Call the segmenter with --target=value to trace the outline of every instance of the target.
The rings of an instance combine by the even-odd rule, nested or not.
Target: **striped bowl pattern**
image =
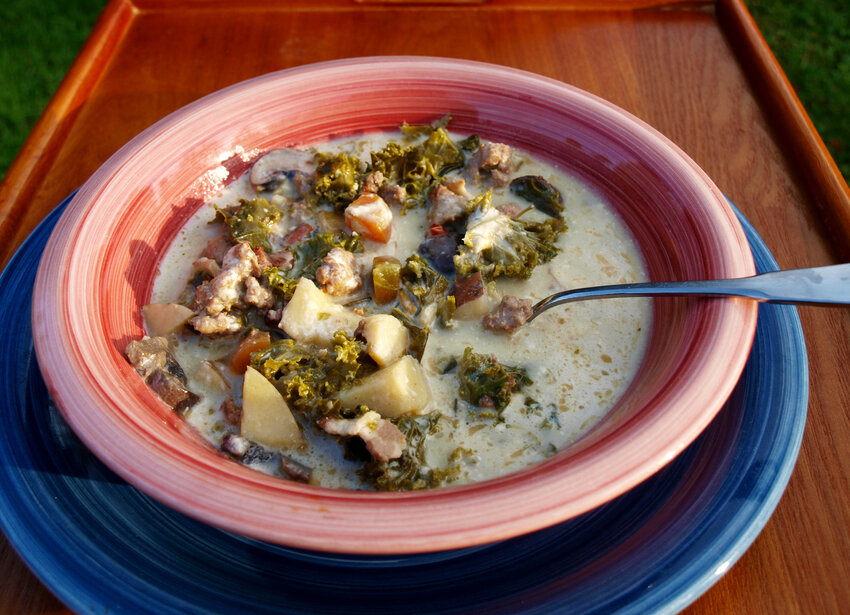
[[[258,153],[275,147],[316,143],[337,136],[395,128],[403,121],[421,124],[451,112],[453,129],[513,144],[555,163],[589,183],[619,212],[640,246],[653,280],[751,276],[756,271],[744,232],[722,194],[692,160],[658,132],[612,104],[563,83],[510,68],[461,60],[413,57],[381,57],[332,61],[273,73],[231,86],[178,110],[137,136],[109,159],[79,190],[48,240],[36,278],[32,308],[33,338],[39,365],[50,392],[71,428],[100,459],[133,485],[162,502],[197,519],[240,534],[288,546],[343,553],[383,554],[428,552],[484,544],[540,529],[584,513],[632,488],[668,463],[703,431],[724,403],[742,372],[755,332],[757,306],[751,301],[731,299],[656,299],[649,346],[635,381],[609,415],[574,446],[529,469],[479,484],[400,494],[336,491],[272,478],[225,459],[152,394],[122,355],[126,343],[143,335],[140,307],[148,301],[159,255],[194,211],[244,170]]]

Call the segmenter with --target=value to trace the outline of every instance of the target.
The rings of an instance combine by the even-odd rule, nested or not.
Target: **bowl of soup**
[[[71,428],[96,455],[132,485],[189,516],[239,534],[287,546],[339,553],[406,554],[470,547],[531,532],[587,512],[634,487],[669,462],[701,433],[724,404],[745,365],[755,329],[756,305],[748,300],[712,298],[610,299],[555,308],[527,323],[533,303],[564,288],[642,281],[741,277],[755,273],[748,243],[731,207],[704,172],[668,139],[620,108],[567,84],[512,68],[445,58],[385,57],[331,61],[265,75],[216,92],[165,117],[121,148],[79,189],[51,236],[38,271],[33,300],[33,335],[38,361],[51,395]]]

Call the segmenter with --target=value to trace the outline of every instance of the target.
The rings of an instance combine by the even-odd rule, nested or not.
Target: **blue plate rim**
[[[572,612],[592,612],[596,606],[604,606],[609,613],[679,612],[708,589],[737,561],[763,528],[778,503],[793,470],[802,439],[808,398],[808,370],[802,329],[796,309],[791,306],[762,306],[759,310],[759,322],[751,362],[759,367],[785,370],[784,388],[768,400],[781,405],[755,415],[754,425],[742,424],[741,433],[758,428],[758,420],[778,423],[772,434],[782,448],[773,452],[768,475],[753,476],[753,483],[727,487],[730,477],[715,477],[729,492],[726,502],[704,503],[703,515],[713,518],[699,529],[679,530],[680,545],[669,544],[670,556],[663,562],[666,567],[678,562],[678,573],[663,575],[653,586],[626,588],[603,605],[593,591],[595,577],[580,587],[583,594],[576,599],[561,578],[552,577],[548,592],[523,586],[517,594],[486,602],[492,613],[513,605],[519,596],[526,597],[522,612],[551,612],[568,608]],[[38,577],[58,597],[77,612],[102,612],[148,603],[156,592],[159,607],[173,606],[176,612],[191,612],[203,588],[192,597],[155,589],[146,579],[134,578],[135,585],[111,589],[96,581],[81,585],[70,569],[84,562],[95,567],[121,560],[128,569],[135,565],[128,553],[107,552],[107,546],[97,542],[100,552],[84,553],[85,543],[58,556],[60,538],[80,538],[86,535],[82,527],[59,527],[35,513],[42,503],[29,500],[22,487],[54,493],[56,497],[69,496],[78,483],[65,481],[55,467],[49,476],[43,469],[19,467],[22,454],[2,445],[0,455],[0,526],[17,552]],[[170,524],[170,531],[188,541],[199,535],[200,551],[211,543],[235,545],[254,556],[335,572],[343,570],[376,571],[401,577],[408,571],[457,561],[480,566],[484,558],[498,555],[506,562],[543,545],[555,550],[580,528],[594,528],[593,519],[615,509],[617,502],[561,526],[495,545],[423,557],[415,556],[390,559],[342,558],[268,545],[206,527],[147,499],[105,469],[94,466],[94,482],[79,483],[81,492],[92,488],[97,496],[119,494],[128,499],[140,498]],[[0,325],[8,330],[29,315],[29,307],[10,301],[27,291],[27,276],[33,277],[40,250],[71,196],[64,200],[33,232],[16,253],[0,277],[0,309],[5,313]],[[35,399],[50,407],[50,401],[39,391],[30,340],[30,369],[2,360],[0,370],[10,392],[4,398],[0,426],[9,427],[13,415],[39,410],[48,418],[52,441],[75,448],[74,437],[57,419],[55,409],[26,408]],[[736,208],[737,214],[751,244],[759,272],[776,269],[776,262],[753,227]],[[655,537],[649,529],[661,513],[655,511],[637,525],[632,539],[644,530],[649,543]],[[784,352],[781,366],[771,362],[764,344],[779,344]],[[680,487],[664,492],[662,488],[646,487],[650,495],[664,495],[669,502]],[[685,483],[694,470],[683,461],[676,461],[686,467],[676,476]],[[657,562],[639,547],[631,547],[631,556]],[[723,461],[734,467],[737,450],[729,449]],[[727,531],[707,535],[710,526],[724,525]],[[452,604],[440,604],[435,612],[452,612]],[[759,336],[769,324],[775,339]],[[15,338],[25,342],[27,331],[18,331]],[[749,460],[747,475],[755,473],[753,460]],[[120,529],[141,532],[138,519],[135,526]],[[661,571],[647,570],[646,579]],[[757,394],[747,390],[741,399]],[[26,381],[26,391],[21,390],[19,382]],[[693,453],[695,461],[703,460],[699,453]],[[584,578],[581,569],[571,575]],[[731,510],[733,492],[737,509]],[[15,490],[14,497],[6,492],[7,487]],[[745,374],[756,370],[748,364]],[[744,414],[753,411],[745,404]],[[26,354],[26,347],[15,351]]]

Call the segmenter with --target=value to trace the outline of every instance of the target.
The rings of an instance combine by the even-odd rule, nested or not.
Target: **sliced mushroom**
[[[285,148],[272,150],[257,160],[252,166],[250,180],[253,185],[258,187],[281,181],[285,177],[300,173],[305,176],[312,176],[316,169],[314,154],[310,151]]]

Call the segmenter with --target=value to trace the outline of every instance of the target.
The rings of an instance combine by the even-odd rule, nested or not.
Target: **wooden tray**
[[[211,0],[112,0],[0,186],[0,264],[5,264],[38,222],[127,140],[174,109],[229,84],[267,72],[311,62],[351,56],[405,54],[457,57],[509,65],[556,78],[604,97],[657,127],[697,161],[755,226],[783,268],[824,265],[850,259],[850,191],[741,1],[663,3],[650,1],[458,0],[445,2],[324,0],[302,2],[249,0],[239,3]],[[800,308],[807,343],[811,383],[809,420],[796,470],[771,521],[744,557],[711,589],[688,609],[688,613],[838,613],[850,600],[850,462],[847,458],[850,439],[850,379],[844,366],[850,364],[850,310],[843,308]],[[62,606],[31,574],[0,535],[0,613],[64,613]]]

